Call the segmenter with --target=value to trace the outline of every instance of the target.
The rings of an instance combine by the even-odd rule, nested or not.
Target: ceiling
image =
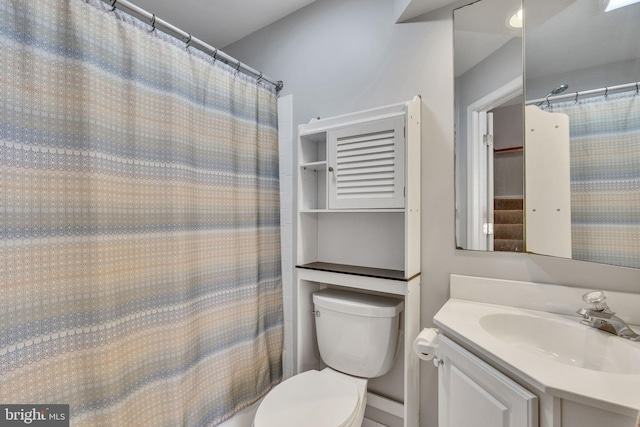
[[[228,45],[314,2],[316,0],[128,0],[132,3],[151,13],[199,39],[217,48],[222,49]]]

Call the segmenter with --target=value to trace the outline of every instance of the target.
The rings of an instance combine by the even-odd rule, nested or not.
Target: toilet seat
[[[254,421],[254,427],[350,427],[361,412],[363,390],[359,390],[357,384],[337,375],[311,370],[292,377],[278,385],[268,393],[258,408]]]

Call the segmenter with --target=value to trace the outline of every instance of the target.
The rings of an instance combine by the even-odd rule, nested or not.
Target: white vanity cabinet
[[[582,297],[589,289],[525,282],[457,275],[451,275],[450,298],[434,317],[441,343],[435,355],[441,359],[439,367],[440,393],[439,397],[440,427],[471,425],[546,427],[635,427],[640,408],[640,370],[637,363],[640,352],[633,343],[611,334],[581,325],[575,310],[580,306]],[[608,291],[609,299],[624,319],[628,319],[632,326],[640,320],[637,309],[640,302],[640,295]],[[550,306],[554,311],[540,311]]]
[[[438,353],[440,362],[438,394],[439,404],[439,427],[538,427],[538,400],[536,396],[446,337],[440,336]]]
[[[517,382],[445,336],[440,334],[438,352],[439,367],[438,378],[438,393],[439,427],[604,427],[636,427],[635,417],[627,413],[616,412],[552,394],[527,385],[526,381],[521,379]]]
[[[369,380],[368,387],[366,417],[389,427],[418,427],[420,362],[412,348],[413,338],[419,333],[420,321],[420,168],[422,99],[416,97],[407,102],[330,118],[316,119],[299,126],[296,284],[293,297],[296,305],[294,371],[298,373],[324,367],[317,348],[312,298],[313,292],[330,287],[385,296],[404,300],[404,309],[401,315],[400,345],[394,367],[384,376]]]

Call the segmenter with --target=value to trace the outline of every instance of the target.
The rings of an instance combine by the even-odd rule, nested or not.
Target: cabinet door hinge
[[[483,234],[488,235],[493,235],[494,232],[493,229],[494,224],[492,223],[484,223],[483,226]]]
[[[483,141],[484,145],[488,146],[492,146],[493,144],[493,140],[494,138],[492,134],[484,134],[483,137]]]

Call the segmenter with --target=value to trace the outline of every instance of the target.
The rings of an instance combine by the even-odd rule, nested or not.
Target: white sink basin
[[[573,322],[563,318],[553,319],[531,316],[524,314],[501,313],[483,315],[479,320],[480,326],[488,333],[515,348],[553,360],[557,362],[594,371],[604,372],[616,374],[640,374],[640,342],[631,342],[617,336],[582,325],[577,320]]]

